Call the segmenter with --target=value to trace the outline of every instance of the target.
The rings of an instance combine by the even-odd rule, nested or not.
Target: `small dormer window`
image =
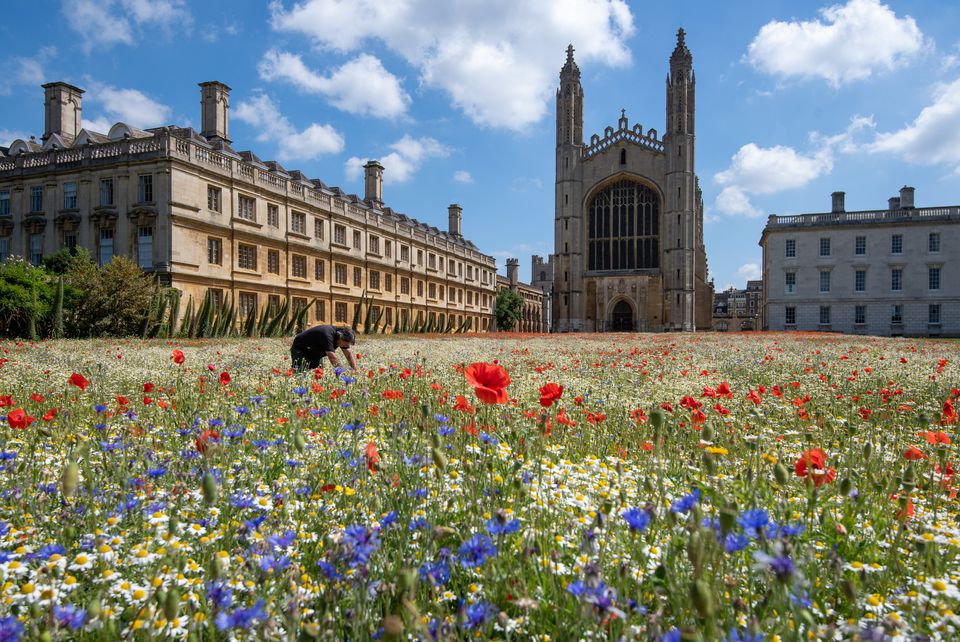
[[[620,163],[621,165],[625,165],[627,161],[626,160],[626,150],[621,148],[620,153]]]

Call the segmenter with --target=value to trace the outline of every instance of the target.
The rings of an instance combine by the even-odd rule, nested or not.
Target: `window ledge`
[[[258,229],[262,229],[264,225],[254,221],[236,216],[232,216],[232,222],[237,223]]]
[[[292,237],[307,241],[311,240],[311,237],[304,233],[293,231],[287,231],[287,237]]]

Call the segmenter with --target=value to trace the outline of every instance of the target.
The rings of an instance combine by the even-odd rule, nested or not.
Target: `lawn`
[[[739,335],[596,335],[360,338],[358,372],[290,372],[286,340],[0,342],[0,576],[0,640],[43,639],[600,640],[957,639],[960,626],[960,510],[953,481],[960,377],[958,342],[760,333]]]

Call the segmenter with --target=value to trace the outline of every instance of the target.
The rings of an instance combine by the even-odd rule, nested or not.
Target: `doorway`
[[[611,331],[616,332],[630,332],[634,331],[634,323],[632,306],[622,299],[615,306],[612,312],[611,319]]]

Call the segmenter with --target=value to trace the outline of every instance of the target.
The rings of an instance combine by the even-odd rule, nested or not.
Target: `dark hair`
[[[356,340],[356,336],[353,330],[347,327],[337,328],[336,333],[336,338],[346,341],[351,345],[355,344]]]

